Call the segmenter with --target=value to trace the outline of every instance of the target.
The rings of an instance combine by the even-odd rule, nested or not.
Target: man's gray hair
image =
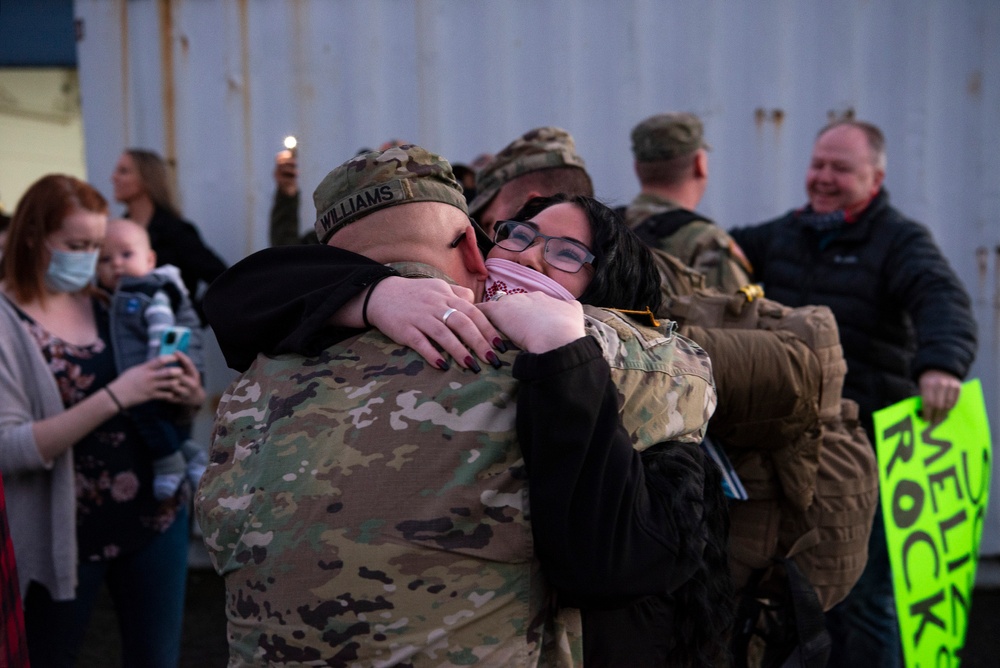
[[[873,164],[884,173],[887,163],[884,134],[875,124],[851,119],[839,119],[824,126],[816,135],[817,139],[824,134],[835,127],[846,126],[857,128],[864,134],[872,154]]]

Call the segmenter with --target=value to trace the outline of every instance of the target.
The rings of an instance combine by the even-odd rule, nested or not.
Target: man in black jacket
[[[855,120],[840,120],[825,127],[818,134],[805,180],[809,204],[765,224],[732,230],[732,235],[752,263],[755,280],[763,283],[767,296],[787,305],[823,304],[829,306],[836,316],[848,369],[843,396],[858,401],[864,426],[872,436],[872,412],[919,393],[925,418],[935,423],[943,419],[958,400],[961,380],[968,372],[976,351],[976,327],[967,293],[925,227],[908,219],[890,205],[888,194],[882,187],[885,170],[884,136],[876,126]],[[879,667],[899,665],[900,649],[882,515],[877,514],[870,542],[868,566],[849,597],[827,615],[834,646],[830,666],[855,665],[862,661]]]

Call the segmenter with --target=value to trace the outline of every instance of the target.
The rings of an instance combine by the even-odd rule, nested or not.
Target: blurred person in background
[[[10,535],[10,529],[6,511],[6,503],[2,475],[0,475],[0,618],[3,622],[0,631],[0,665],[15,667],[28,666],[28,649],[25,631],[22,602],[16,567],[16,560]]]
[[[0,211],[0,257],[2,257],[4,247],[11,218],[4,212]]]
[[[115,200],[126,205],[126,217],[147,228],[153,249],[157,256],[157,266],[168,264],[177,266],[204,326],[205,321],[201,309],[200,284],[208,285],[227,268],[225,262],[204,243],[196,226],[182,217],[171,188],[166,162],[156,153],[145,149],[131,148],[124,151],[116,164],[112,177]]]
[[[551,125],[532,129],[518,137],[478,169],[476,176],[476,196],[468,205],[470,215],[478,222],[489,237],[493,237],[493,228],[496,221],[510,219],[526,202],[535,197],[559,194],[594,196],[593,184],[583,159],[576,151],[574,138],[565,130]]]
[[[0,466],[3,472],[11,537],[18,566],[19,591],[23,599],[30,661],[36,667],[73,665],[102,584],[106,582],[118,613],[125,666],[175,667],[179,656],[187,566],[190,486],[184,484],[176,495],[161,502],[154,499],[151,456],[127,410],[154,398],[193,408],[205,400],[198,373],[189,358],[179,353],[151,360],[118,373],[109,334],[111,314],[92,286],[100,247],[107,225],[107,202],[94,187],[73,177],[55,174],[44,176],[28,189],[16,208],[0,270]]]
[[[875,444],[872,413],[911,396],[920,395],[925,421],[935,424],[943,420],[959,398],[961,384],[975,357],[978,333],[968,294],[926,228],[895,209],[883,184],[886,171],[885,137],[877,125],[847,118],[824,126],[816,136],[805,180],[808,203],[768,222],[730,231],[752,264],[754,280],[762,282],[769,297],[789,306],[819,304],[828,306],[835,314],[848,367],[843,394],[860,405],[862,424]],[[827,623],[833,642],[829,666],[862,666],[894,668],[901,662],[901,648],[883,515],[878,507],[869,541],[869,557],[864,573],[847,598],[827,613]]]
[[[160,355],[165,341],[171,336],[188,335],[182,348],[202,374],[204,369],[200,324],[177,268],[171,265],[156,266],[156,254],[152,251],[146,230],[129,219],[115,219],[108,222],[96,269],[97,287],[103,291],[115,316],[112,321],[111,334],[117,369],[122,370]],[[174,497],[185,475],[196,488],[208,456],[190,436],[194,411],[164,402],[151,402],[134,408],[130,413],[146,444],[153,451],[154,495],[158,500]]]
[[[688,113],[664,113],[652,116],[639,123],[631,133],[634,168],[641,187],[639,195],[621,212],[630,228],[652,248],[663,250],[705,275],[706,286],[731,293],[748,284],[751,268],[740,248],[726,232],[705,216],[695,211],[708,186],[708,145],[703,138],[703,124],[696,115]]]
[[[300,243],[298,206],[300,202],[300,192],[298,184],[297,157],[292,149],[284,149],[276,154],[275,161],[274,176],[276,189],[269,217],[269,242],[271,246],[294,245]]]

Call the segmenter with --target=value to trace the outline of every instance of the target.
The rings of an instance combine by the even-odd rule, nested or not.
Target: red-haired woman
[[[165,356],[117,373],[108,333],[110,314],[90,287],[107,219],[107,202],[92,186],[68,175],[48,175],[33,183],[16,207],[0,266],[0,465],[4,476],[10,525],[24,606],[31,663],[37,666],[71,665],[84,636],[91,611],[102,582],[107,582],[121,621],[125,665],[162,666],[177,665],[183,607],[188,527],[187,490],[162,503],[153,498],[151,457],[127,414],[129,407],[155,398],[195,406],[205,398],[194,364],[182,354]]]

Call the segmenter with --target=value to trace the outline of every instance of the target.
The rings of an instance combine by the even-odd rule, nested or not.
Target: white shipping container
[[[266,245],[274,155],[288,133],[298,137],[303,229],[315,218],[309,194],[327,172],[363,147],[375,147],[393,137],[417,143],[464,164],[482,152],[495,152],[524,131],[540,125],[558,125],[571,131],[594,179],[598,196],[615,205],[627,202],[638,190],[631,163],[629,131],[643,117],[667,110],[690,110],[703,117],[711,146],[709,189],[699,209],[727,227],[764,220],[805,203],[804,174],[815,133],[831,116],[850,114],[883,127],[889,148],[887,187],[900,210],[928,226],[971,294],[980,328],[980,353],[970,376],[982,378],[994,435],[1000,433],[1000,224],[1000,4],[994,0],[731,0],[508,0],[503,2],[431,0],[198,0],[176,1],[75,0],[81,35],[78,45],[87,166],[91,181],[110,195],[109,175],[123,147],[153,147],[175,164],[183,213],[199,225],[207,242],[231,263]],[[983,546],[985,554],[1000,554],[1000,504],[995,493]],[[217,354],[210,372],[210,390],[217,394],[231,376]]]

